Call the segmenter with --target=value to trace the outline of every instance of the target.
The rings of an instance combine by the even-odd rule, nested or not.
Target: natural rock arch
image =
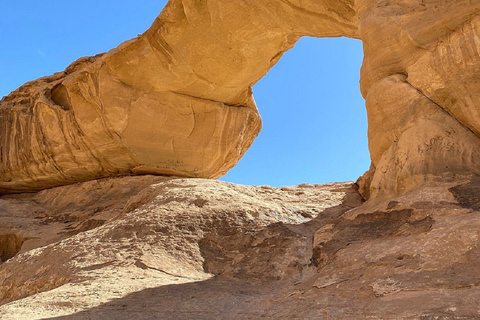
[[[365,101],[361,95],[359,86],[360,70],[363,60],[363,48],[361,40],[343,37],[327,38],[302,37],[293,48],[286,52],[275,66],[251,88],[262,119],[262,129],[252,145],[235,166],[225,175],[220,178],[221,181],[250,185],[288,186],[306,183],[327,183],[335,181],[351,181],[362,175],[370,167],[370,157],[368,151],[366,110]]]
[[[63,72],[27,83],[3,99],[0,104],[0,192],[5,193],[37,190],[69,183],[113,175],[146,173],[215,178],[229,170],[249,147],[260,130],[260,120],[250,89],[301,36],[329,37],[342,36],[359,38],[364,42],[365,58],[361,73],[362,94],[366,99],[369,124],[369,145],[373,167],[360,181],[361,190],[365,197],[404,192],[435,177],[448,173],[469,172],[480,173],[479,142],[480,126],[479,106],[480,39],[480,0],[447,2],[442,0],[340,0],[308,1],[304,0],[226,1],[171,0],[148,31],[105,54],[79,59]]]

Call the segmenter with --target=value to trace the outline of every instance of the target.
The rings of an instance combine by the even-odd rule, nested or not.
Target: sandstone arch
[[[479,101],[480,41],[479,0],[449,2],[442,0],[339,0],[309,1],[305,0],[227,1],[171,0],[148,31],[107,53],[78,60],[61,73],[29,82],[2,99],[0,106],[0,192],[5,193],[37,190],[69,183],[113,175],[147,173],[216,178],[233,166],[250,145],[260,129],[260,121],[250,88],[302,36],[329,37],[344,36],[362,39],[365,47],[365,60],[361,75],[362,93],[366,99],[369,122],[369,144],[373,168],[359,181],[365,197],[403,192],[442,174],[480,171],[478,136],[480,132]]]

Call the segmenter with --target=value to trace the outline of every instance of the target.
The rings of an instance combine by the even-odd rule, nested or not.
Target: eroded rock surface
[[[312,231],[295,232],[289,226],[308,222],[326,209],[340,204],[346,193],[356,194],[355,206],[362,201],[351,184],[335,184],[323,186],[308,185],[287,188],[249,187],[208,180],[188,179],[174,179],[152,185],[144,183],[157,177],[133,177],[106,180],[96,184],[94,191],[90,182],[43,191],[32,198],[23,199],[24,206],[36,204],[39,198],[54,197],[57,201],[49,201],[51,216],[39,226],[37,221],[26,220],[16,229],[16,233],[30,235],[37,230],[37,239],[25,242],[23,252],[0,266],[1,289],[0,300],[4,303],[30,296],[36,292],[57,295],[57,291],[72,288],[61,294],[69,301],[77,300],[78,304],[70,305],[76,310],[86,303],[101,303],[147,288],[163,284],[189,282],[210,279],[215,273],[237,278],[254,280],[297,279],[310,262]],[[101,191],[108,193],[103,199],[119,194],[119,188],[127,183],[137,188],[119,198],[114,218],[89,231],[77,230],[83,223],[69,223],[62,228],[56,221],[64,218],[70,209],[78,210],[78,200]],[[92,212],[87,208],[82,216],[91,219],[106,220],[105,216],[111,215],[112,208]],[[16,207],[18,199],[0,198],[0,204],[6,207]],[[19,317],[26,313],[4,309],[0,316]],[[61,306],[64,302],[51,304],[45,301],[40,303],[47,308]],[[96,287],[95,299],[88,302],[83,300],[93,293],[90,289]],[[63,195],[71,193],[73,187],[76,197],[69,198]],[[52,241],[52,234],[56,236],[56,242]],[[102,205],[102,199],[96,202]]]
[[[148,31],[105,54],[79,59],[63,72],[28,83],[2,99],[0,107],[0,193],[40,190],[44,188],[109,176],[145,173],[193,177],[216,178],[226,173],[239,159],[252,143],[260,129],[261,123],[250,89],[302,35],[333,36],[357,36],[356,17],[351,2],[304,3],[299,1],[188,1],[172,0],[166,7]]]
[[[130,211],[142,205],[144,201],[149,201],[151,196],[145,194],[143,199],[135,200],[134,196],[141,192],[146,193],[145,189],[152,184],[170,180],[170,178],[159,176],[140,176],[136,177],[125,177],[114,179],[103,179],[69,185],[61,188],[49,189],[36,193],[7,195],[2,197],[0,201],[0,249],[0,259],[5,260],[12,257],[17,253],[26,251],[47,245],[78,233],[98,227],[114,219],[123,213]]]
[[[148,180],[156,177],[136,177],[109,179],[96,186],[96,191],[115,194],[126,181],[138,189],[120,200],[121,214],[93,229],[72,234],[59,232],[60,240],[34,249],[41,241],[31,242],[32,250],[26,250],[0,265],[0,301],[0,318],[7,319],[293,319],[475,319],[479,317],[480,286],[478,272],[479,258],[480,202],[477,195],[480,184],[479,177],[455,175],[378,204],[364,203],[354,184],[306,185],[284,188],[250,187],[203,179],[175,179],[149,184]],[[77,198],[90,194],[93,188],[88,183],[76,185]],[[66,199],[49,205],[62,211],[77,205],[73,198],[70,206]],[[75,185],[46,190],[65,194]],[[14,206],[11,197],[1,197],[0,204]],[[52,221],[44,226],[57,233],[59,227]],[[35,197],[49,197],[44,191],[38,195],[21,200],[35,202]],[[92,219],[103,212],[89,213]],[[29,222],[32,229],[38,228],[34,222]],[[24,233],[30,229],[25,223]]]
[[[360,22],[359,32],[364,45],[365,57],[361,73],[362,94],[366,99],[369,127],[369,145],[373,167],[370,192],[370,196],[400,194],[448,172],[480,172],[478,159],[480,122],[478,114],[480,103],[478,74],[480,70],[480,1],[454,1],[432,0],[420,1],[358,0],[356,6]]]
[[[63,72],[30,82],[3,98],[0,104],[0,193],[40,190],[44,188],[109,176],[144,173],[212,178],[219,177],[230,169],[249,147],[261,128],[260,120],[250,89],[301,36],[327,37],[345,36],[362,39],[366,57],[361,72],[361,84],[367,107],[372,168],[360,182],[364,198],[398,195],[421,185],[446,172],[479,172],[480,103],[478,74],[480,70],[480,0],[381,0],[301,1],[297,0],[235,1],[214,0],[202,1],[171,0],[149,29],[143,34],[106,53],[77,60]]]
[[[172,0],[147,32],[107,53],[78,60],[63,72],[28,83],[0,101],[0,193],[15,193],[71,184],[30,194],[0,196],[0,318],[5,319],[213,319],[299,318],[308,319],[479,319],[480,208],[479,145],[480,0],[388,0],[324,1],[268,0],[264,1]],[[358,184],[304,185],[289,188],[249,187],[202,179],[182,179],[172,176],[217,177],[233,166],[253,141],[261,126],[250,88],[302,35],[356,37],[364,41],[365,53],[361,83],[367,107],[372,166]],[[145,176],[92,180],[101,177],[140,173],[164,174],[171,177]]]

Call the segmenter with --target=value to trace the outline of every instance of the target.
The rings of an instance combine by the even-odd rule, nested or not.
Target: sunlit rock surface
[[[45,188],[109,176],[145,173],[194,177],[216,178],[227,172],[250,146],[262,126],[250,89],[301,36],[328,37],[344,36],[358,38],[364,42],[365,59],[361,72],[361,84],[367,107],[372,168],[360,182],[364,198],[400,194],[419,186],[447,172],[479,172],[480,92],[478,77],[480,70],[480,0],[407,0],[281,1],[277,0],[257,1],[188,1],[172,0],[145,33],[104,54],[77,60],[63,72],[30,82],[3,98],[0,104],[0,192],[5,193],[40,190]]]
[[[185,179],[144,176],[106,179],[50,189],[37,194],[1,196],[0,247],[3,253],[8,246],[1,234],[23,235],[19,254],[0,264],[0,318],[5,320],[22,319],[262,319],[478,319],[480,290],[478,267],[480,260],[479,232],[480,224],[480,178],[473,176],[455,176],[448,182],[437,182],[377,204],[364,203],[354,184],[304,185],[280,188],[244,186],[204,179]],[[27,208],[36,208],[35,216]]]
[[[174,0],[169,3],[150,28],[143,34],[104,54],[77,60],[63,72],[30,82],[3,98],[0,105],[0,192],[6,193],[35,190],[108,176],[148,173],[192,177],[217,178],[234,166],[253,141],[260,129],[261,123],[250,89],[302,35],[325,36],[357,36],[356,15],[351,3],[335,2],[314,3],[271,1],[186,1]]]
[[[0,194],[0,227],[0,319],[350,319],[479,319],[480,145],[480,0],[324,0],[207,1],[171,0],[149,30],[106,54],[80,59],[61,73],[29,82],[0,101]],[[304,185],[282,188],[241,186],[217,181],[179,177],[219,177],[235,164],[252,142],[262,126],[250,89],[302,35],[322,37],[348,36],[363,40],[365,59],[361,72],[361,85],[368,113],[371,169],[354,184]]]
[[[370,172],[372,184],[370,190],[372,196],[398,194],[438,178],[444,173],[465,171],[479,173],[480,91],[478,76],[480,69],[480,1],[445,1],[437,0],[415,1],[385,1],[359,0],[356,4],[360,36],[364,44],[365,57],[361,73],[362,94],[366,99],[369,127],[369,145],[373,166],[377,170]]]

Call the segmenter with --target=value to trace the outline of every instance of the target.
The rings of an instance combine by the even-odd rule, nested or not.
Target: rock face
[[[14,195],[0,198],[0,205],[13,214],[0,216],[1,225],[18,214],[13,211],[40,203],[39,211],[48,210],[49,216],[32,217],[10,227],[9,234],[23,234],[21,253],[0,265],[0,317],[5,320],[22,319],[374,319],[475,319],[479,317],[478,301],[480,296],[478,270],[480,259],[479,233],[480,223],[479,177],[457,175],[449,182],[438,182],[376,204],[364,203],[354,184],[306,185],[284,188],[250,187],[203,179],[164,179],[148,176],[109,179],[46,190],[34,195]],[[86,232],[85,220],[103,220]],[[98,200],[86,203],[90,195]],[[119,200],[114,206],[111,200],[112,196]]]
[[[365,59],[361,72],[362,93],[366,99],[369,127],[369,145],[372,161],[372,168],[360,182],[364,198],[401,194],[448,172],[480,173],[479,152],[480,117],[478,112],[480,103],[478,74],[480,70],[480,0],[445,1],[441,0],[362,0],[322,1],[276,0],[235,2],[219,0],[200,1],[171,0],[148,31],[105,54],[78,60],[64,71],[26,84],[0,101],[0,192],[6,193],[35,190],[108,176],[145,173],[214,178],[226,173],[246,151],[260,130],[260,120],[250,89],[301,36],[328,37],[343,36],[361,38],[365,48]]]
[[[174,0],[169,3],[149,30],[135,39],[126,42],[105,54],[81,59],[75,62],[63,72],[28,83],[1,100],[0,109],[0,192],[6,193],[35,190],[108,176],[145,173],[194,177],[216,178],[226,173],[239,159],[252,143],[260,129],[261,123],[250,89],[302,35],[338,36],[346,34],[357,36],[355,13],[350,3],[328,1],[322,4],[269,1],[241,3],[224,1],[188,1]]]
[[[143,203],[131,199],[150,185],[168,180],[169,178],[158,176],[141,176],[139,177],[125,177],[113,180],[95,180],[79,184],[70,185],[60,188],[45,190],[35,194],[8,195],[1,198],[0,203],[0,260],[4,261],[16,255],[21,250],[26,251],[53,243],[81,232],[96,228],[126,212],[134,209]],[[149,200],[148,195],[144,197]]]
[[[280,0],[208,1],[172,0],[146,33],[105,54],[78,60],[64,71],[26,84],[0,101],[0,192],[8,195],[0,196],[0,319],[283,319],[478,319],[480,244],[479,111],[480,101],[480,0],[330,0],[320,1]],[[251,86],[303,35],[356,37],[362,39],[366,48],[361,83],[367,106],[372,167],[358,182],[278,188],[241,186],[217,181],[174,177],[217,177],[232,167],[253,141],[260,128],[260,119],[252,97]],[[138,173],[162,174],[167,176],[131,176],[100,179],[95,178]],[[27,194],[8,194],[54,187],[60,187]]]
[[[480,119],[478,115],[480,103],[478,73],[480,69],[480,1],[387,1],[358,0],[356,5],[360,23],[359,31],[364,44],[365,58],[361,74],[362,93],[366,99],[369,125],[369,146],[374,170],[371,170],[371,195],[401,193],[435,178],[447,172],[479,172],[479,147]]]

